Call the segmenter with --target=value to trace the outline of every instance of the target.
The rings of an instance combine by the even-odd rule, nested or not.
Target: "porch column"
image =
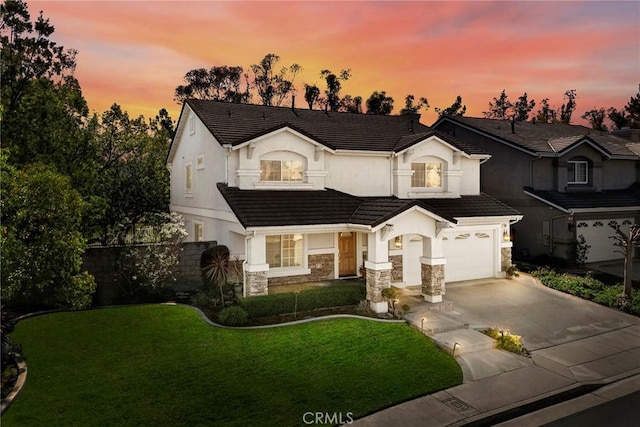
[[[268,280],[266,274],[269,270],[269,266],[266,262],[266,241],[264,235],[254,235],[252,236],[247,236],[246,243],[246,261],[244,265],[244,296],[251,296],[268,295]]]
[[[391,286],[391,275],[392,265],[388,259],[388,245],[387,241],[381,241],[380,235],[380,231],[368,235],[368,249],[367,256],[368,260],[364,262],[366,273],[366,296],[372,310],[377,313],[384,313],[388,311],[388,305],[382,296],[382,290]]]
[[[420,258],[421,266],[421,277],[422,287],[421,292],[426,302],[435,303],[442,302],[442,297],[445,293],[445,276],[444,269],[446,261],[443,255],[443,245],[442,238],[423,238],[423,257]]]

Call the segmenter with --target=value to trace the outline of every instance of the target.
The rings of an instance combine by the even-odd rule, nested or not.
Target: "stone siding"
[[[265,272],[246,272],[245,277],[246,282],[245,284],[246,292],[246,296],[253,296],[268,295],[268,281]]]
[[[394,256],[389,256],[389,260],[392,264],[391,277],[391,282],[394,283],[403,281],[403,255],[392,255]]]
[[[367,300],[374,303],[383,301],[382,292],[383,289],[390,287],[391,283],[391,270],[380,270],[366,269],[366,290],[367,294],[366,296]]]
[[[504,247],[502,248],[501,249],[501,271],[506,271],[512,263],[512,248],[510,247]]]
[[[422,282],[422,294],[432,296],[445,295],[445,286],[444,265],[432,265],[422,264],[421,276]]]
[[[312,273],[306,275],[302,275],[278,277],[268,278],[268,285],[271,286],[287,285],[308,282],[315,282],[335,279],[335,268],[334,253],[326,254],[308,255],[308,265]]]

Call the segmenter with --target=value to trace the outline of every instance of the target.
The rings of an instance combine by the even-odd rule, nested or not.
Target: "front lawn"
[[[378,322],[356,319],[335,319],[261,330],[236,330],[215,328],[205,323],[194,310],[184,306],[148,305],[51,314],[20,321],[11,340],[22,344],[28,368],[26,385],[14,403],[2,417],[2,426],[69,425],[194,425],[283,426],[304,425],[302,416],[307,412],[343,413],[343,420],[350,411],[357,417],[395,403],[459,384],[462,380],[461,370],[454,359],[442,352],[427,338],[404,324]]]

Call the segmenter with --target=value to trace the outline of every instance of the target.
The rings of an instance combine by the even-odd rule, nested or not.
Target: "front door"
[[[347,233],[339,233],[339,276],[343,277],[346,276],[355,276],[357,271],[356,266],[356,233],[349,232]]]

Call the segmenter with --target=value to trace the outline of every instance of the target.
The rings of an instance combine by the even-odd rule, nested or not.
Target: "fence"
[[[94,305],[103,306],[122,302],[119,284],[120,279],[117,262],[124,246],[109,246],[105,247],[88,247],[83,256],[83,270],[87,271],[94,276],[97,286],[96,294],[94,296]],[[201,282],[200,269],[200,255],[208,248],[217,245],[215,241],[207,242],[191,242],[183,243],[176,275],[175,290],[190,290],[199,287]]]

